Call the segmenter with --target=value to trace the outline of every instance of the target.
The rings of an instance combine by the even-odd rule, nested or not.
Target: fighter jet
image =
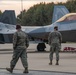
[[[31,40],[38,41],[39,41],[39,43],[47,42],[48,41],[48,37],[49,33],[53,31],[54,26],[58,26],[60,32],[61,32],[63,40],[63,42],[76,42],[76,38],[75,40],[76,36],[76,13],[69,13],[69,12],[65,6],[54,6],[54,7],[53,17],[52,24],[44,26],[22,26],[22,30],[26,32]],[[0,41],[2,42],[6,42],[4,43],[8,42],[6,43],[12,42],[12,37],[13,33],[17,30],[15,28],[17,27],[14,25],[3,23],[0,22]],[[40,46],[39,48],[41,48]]]
[[[43,28],[39,28],[35,30],[31,31],[32,35],[32,36],[37,37],[40,35],[40,39],[41,38],[45,40],[47,40],[49,32],[55,31],[54,30],[54,26],[58,26],[58,30],[61,32],[63,40],[61,41],[64,42],[76,42],[76,38],[75,40],[76,34],[76,13],[69,13],[59,19],[55,22],[53,24],[46,26],[41,27]],[[39,34],[40,33],[42,34]]]
[[[30,32],[31,36],[35,38],[41,38],[41,40],[47,41],[49,33],[50,32],[54,31],[54,26],[58,26],[58,30],[61,32],[63,40],[61,41],[64,42],[76,42],[76,37],[75,39],[76,35],[76,13],[69,13],[69,12],[65,6],[54,6],[54,10],[52,24],[45,26],[41,26],[40,28],[34,29],[34,30]]]

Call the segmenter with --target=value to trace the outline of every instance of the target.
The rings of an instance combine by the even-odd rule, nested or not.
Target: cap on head
[[[54,29],[58,30],[58,26],[55,26]]]
[[[21,29],[21,26],[17,24],[16,27],[16,29]]]

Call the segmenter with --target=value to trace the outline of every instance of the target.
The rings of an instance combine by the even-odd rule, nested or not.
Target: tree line
[[[67,0],[67,2],[66,3],[62,3],[62,2],[56,4],[52,2],[51,3],[47,3],[47,4],[44,2],[39,3],[41,4],[37,4],[31,7],[26,11],[25,9],[22,11],[20,13],[17,17],[17,23],[18,23],[24,26],[43,26],[48,25],[52,23],[52,19],[53,13],[54,5],[62,5],[66,6],[66,7],[69,11],[70,12],[76,12],[76,0]],[[0,13],[1,14],[2,14],[1,10]]]

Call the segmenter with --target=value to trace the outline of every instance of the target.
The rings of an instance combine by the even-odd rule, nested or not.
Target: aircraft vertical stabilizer
[[[70,12],[68,10],[65,6],[61,5],[58,6],[59,5],[57,5],[55,6],[54,7],[53,16],[52,23],[53,23],[66,14]]]
[[[1,16],[0,17],[0,22],[8,24],[16,25],[16,20],[15,11],[13,10],[5,10]]]

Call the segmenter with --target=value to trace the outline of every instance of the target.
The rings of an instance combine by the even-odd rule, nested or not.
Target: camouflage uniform
[[[59,58],[59,51],[61,47],[61,43],[62,37],[60,32],[56,31],[55,31],[51,33],[50,32],[48,39],[48,43],[50,46],[50,54],[49,57],[51,62],[53,59],[53,54],[55,51],[56,55],[56,59],[58,62]]]
[[[21,30],[20,30],[16,32],[15,31],[13,38],[13,48],[14,48],[12,60],[11,59],[10,66],[12,68],[14,68],[19,58],[20,57],[24,68],[28,67],[27,56],[26,50],[29,45],[29,41],[27,36],[26,33]]]

